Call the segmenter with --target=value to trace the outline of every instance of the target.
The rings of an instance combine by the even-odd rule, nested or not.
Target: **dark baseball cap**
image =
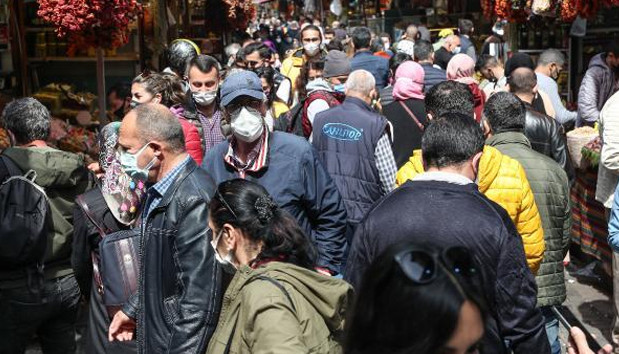
[[[262,89],[262,84],[260,79],[257,74],[251,71],[241,71],[230,76],[225,79],[220,89],[221,103],[224,107],[228,105],[237,98],[243,96],[247,96],[259,100],[265,99],[265,95]]]

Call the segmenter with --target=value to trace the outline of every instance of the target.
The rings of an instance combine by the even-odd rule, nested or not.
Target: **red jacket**
[[[485,105],[486,97],[485,93],[479,87],[478,83],[472,83],[468,85],[472,92],[474,97],[474,106],[475,118],[477,122],[480,122],[482,117],[484,105]]]
[[[202,148],[200,136],[197,128],[193,124],[183,117],[178,115],[174,109],[171,109],[171,112],[175,114],[179,121],[182,127],[185,139],[185,147],[187,152],[194,160],[197,164],[201,166],[204,155]]]

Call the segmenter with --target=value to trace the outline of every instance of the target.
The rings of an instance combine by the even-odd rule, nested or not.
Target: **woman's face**
[[[159,103],[157,98],[146,90],[142,84],[137,83],[133,83],[131,88],[132,100],[133,100],[141,104],[150,103]]]
[[[441,354],[478,354],[478,350],[477,345],[484,333],[484,327],[480,311],[479,310],[476,305],[469,301],[465,301],[461,307],[457,326],[452,336],[446,345],[438,352]]]
[[[237,269],[242,266],[249,265],[251,261],[255,259],[261,250],[261,245],[257,244],[247,237],[241,229],[236,228],[229,224],[224,224],[221,229],[217,228],[209,217],[209,226],[213,232],[213,237],[215,242],[214,246],[221,258],[225,258],[230,254],[230,261]]]
[[[264,94],[268,97],[270,96],[271,88],[268,83],[266,79],[265,78],[261,78],[262,87]]]
[[[308,82],[313,80],[318,79],[323,77],[323,71],[318,69],[310,69],[308,75]]]

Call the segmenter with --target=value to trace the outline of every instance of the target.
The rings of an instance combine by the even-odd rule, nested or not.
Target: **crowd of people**
[[[500,39],[477,48],[470,37],[475,30],[470,20],[460,20],[458,32],[442,32],[435,44],[424,26],[410,25],[396,43],[388,33],[374,33],[367,27],[349,29],[336,22],[324,27],[309,19],[287,22],[263,18],[252,35],[244,34],[226,49],[226,65],[203,53],[187,39],[175,40],[168,48],[168,69],[143,72],[129,83],[113,86],[108,97],[117,120],[101,128],[99,161],[86,167],[81,156],[48,147],[50,112],[34,98],[17,99],[6,106],[0,119],[13,144],[0,155],[0,216],[7,216],[4,199],[33,186],[18,176],[34,172],[36,185],[44,188],[47,214],[37,217],[26,202],[12,218],[31,218],[30,228],[45,221],[47,244],[34,262],[14,261],[30,249],[22,245],[0,253],[0,353],[23,353],[35,334],[45,354],[76,352],[76,322],[81,299],[88,304],[87,326],[83,333],[86,353],[562,353],[555,309],[566,300],[564,260],[570,245],[571,216],[569,190],[574,174],[565,141],[566,128],[599,122],[603,127],[602,167],[617,172],[616,113],[619,42],[611,42],[605,51],[593,59],[580,89],[578,113],[567,110],[560,98],[556,81],[567,60],[559,50],[547,49],[535,63],[526,53],[514,53],[507,59]],[[617,185],[616,177],[609,193],[610,244],[619,251],[619,200],[611,201]],[[565,347],[568,353],[592,353],[580,328],[571,327]],[[3,218],[0,230],[7,230],[12,219]],[[501,38],[503,29],[495,25],[493,38]],[[598,353],[611,353],[609,345]]]

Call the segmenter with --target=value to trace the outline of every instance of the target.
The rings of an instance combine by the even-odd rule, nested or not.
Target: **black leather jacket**
[[[215,191],[215,185],[211,177],[191,160],[183,169],[163,197],[159,205],[148,215],[140,242],[140,258],[141,262],[138,291],[123,308],[123,312],[137,320],[137,337],[139,353],[204,353],[207,345],[215,329],[219,315],[222,293],[221,269],[214,258],[214,251],[209,243],[208,212],[208,204]]]
[[[525,135],[530,142],[533,149],[538,152],[554,159],[566,172],[571,181],[574,175],[573,167],[569,158],[566,145],[565,134],[563,127],[555,119],[538,112],[529,104],[525,102],[526,112]]]

